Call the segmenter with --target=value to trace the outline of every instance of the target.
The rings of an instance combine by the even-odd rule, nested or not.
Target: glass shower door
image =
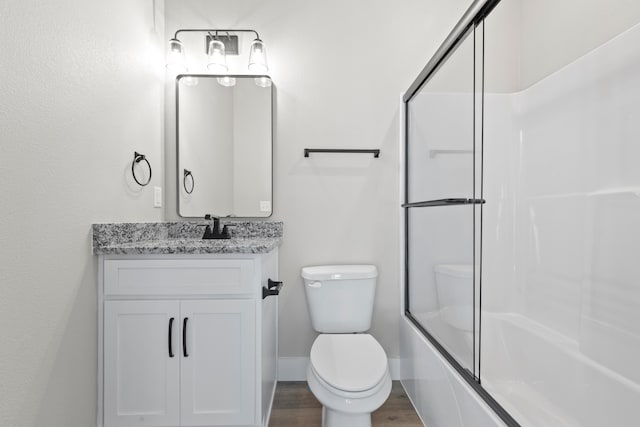
[[[406,102],[406,188],[404,208],[405,212],[406,254],[406,314],[444,354],[478,379],[477,348],[479,344],[477,283],[480,246],[480,207],[482,202],[480,193],[481,113],[482,65],[475,44],[481,45],[481,30],[472,27],[437,69]]]

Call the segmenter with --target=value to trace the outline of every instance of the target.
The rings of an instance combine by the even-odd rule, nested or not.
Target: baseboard
[[[280,357],[278,360],[278,381],[306,381],[306,371],[309,360],[309,357]]]
[[[278,360],[278,381],[306,381],[306,372],[309,361],[309,357],[280,357]],[[400,358],[388,358],[390,373],[392,380],[400,380]]]

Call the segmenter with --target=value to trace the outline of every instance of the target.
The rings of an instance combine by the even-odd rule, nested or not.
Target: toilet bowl
[[[307,380],[310,389],[323,406],[323,426],[340,426],[367,427],[371,426],[371,413],[380,407],[388,398],[391,388],[391,381],[386,354],[378,342],[370,334],[321,334],[314,342],[311,351],[310,361],[307,372]]]
[[[310,266],[301,269],[313,327],[320,333],[312,345],[307,375],[307,381],[310,389],[323,406],[322,427],[371,427],[371,414],[385,402],[391,392],[391,379],[389,374],[387,357],[382,347],[372,335],[362,333],[370,328],[377,275],[377,267],[368,265]]]

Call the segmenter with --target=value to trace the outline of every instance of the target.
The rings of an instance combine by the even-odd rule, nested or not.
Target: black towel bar
[[[374,158],[378,158],[380,154],[380,149],[322,149],[304,148],[304,157],[309,157],[309,153],[369,153],[373,154]]]

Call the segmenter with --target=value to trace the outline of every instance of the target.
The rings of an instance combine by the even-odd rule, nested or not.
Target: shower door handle
[[[456,198],[447,198],[445,199],[441,199],[418,202],[405,203],[400,207],[404,208],[423,207],[449,206],[458,205],[466,205],[485,204],[487,200],[483,199],[478,199]]]
[[[486,202],[486,200],[484,199],[468,199],[468,204],[485,204]]]

